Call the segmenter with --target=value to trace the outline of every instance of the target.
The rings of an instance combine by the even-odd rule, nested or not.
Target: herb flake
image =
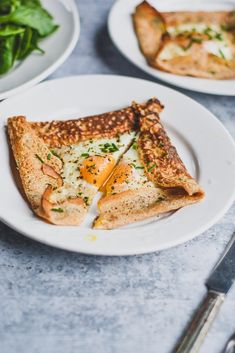
[[[220,49],[219,48],[219,53],[222,58],[222,59],[226,59],[224,54],[222,50]]]
[[[148,172],[152,172],[155,167],[157,167],[157,165],[155,162],[152,166],[148,167]]]
[[[35,154],[35,156],[40,162],[44,164],[44,162],[41,157],[37,154]]]
[[[138,148],[137,142],[135,141],[132,146],[133,151],[134,150],[137,150]]]
[[[81,157],[85,157],[86,158],[90,156],[89,153],[83,153],[82,152]]]
[[[83,199],[86,205],[89,206],[89,197],[85,196]]]
[[[63,161],[61,157],[59,156],[55,150],[51,150],[51,152],[54,156],[58,158],[62,161]]]
[[[65,211],[61,208],[52,208],[51,211],[59,213],[63,213]]]
[[[100,145],[100,150],[105,153],[112,153],[120,150],[119,149],[114,143],[106,143],[104,144],[100,144],[99,147]]]
[[[52,154],[50,152],[47,156],[47,159],[50,160],[51,160],[52,156]]]

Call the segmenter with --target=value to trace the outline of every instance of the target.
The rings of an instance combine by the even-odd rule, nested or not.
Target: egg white
[[[213,24],[209,26],[205,24],[201,23],[187,23],[174,27],[168,27],[167,29],[169,33],[173,36],[175,36],[181,33],[187,32],[198,33],[204,33],[209,28],[212,39],[208,40],[202,42],[203,47],[207,52],[224,59],[229,60],[233,60],[233,54],[226,37],[226,32],[222,30],[219,26]],[[161,60],[169,60],[174,58],[178,56],[184,56],[188,55],[188,51],[183,49],[177,44],[170,43],[169,45],[165,46],[164,50],[161,52],[160,57]],[[216,35],[220,35],[220,39],[216,38]]]
[[[159,58],[161,60],[170,60],[176,57],[180,56],[184,56],[188,55],[187,51],[183,50],[179,45],[172,43],[170,43],[166,45],[160,53]]]

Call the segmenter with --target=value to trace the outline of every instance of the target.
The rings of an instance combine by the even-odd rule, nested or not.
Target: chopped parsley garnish
[[[83,199],[86,205],[88,206],[89,204],[89,197],[85,196]]]
[[[216,39],[220,41],[224,40],[223,39],[222,34],[218,32],[215,36]]]
[[[99,147],[100,145],[100,150],[105,153],[112,153],[120,150],[119,149],[114,143],[106,143],[104,144],[100,144]]]
[[[144,169],[144,167],[140,166],[135,165],[137,164],[131,163],[129,164],[136,169]]]
[[[89,153],[83,153],[82,152],[81,157],[85,157],[85,158],[89,157]]]
[[[212,35],[213,31],[210,27],[208,27],[204,30],[204,34],[206,34],[209,38],[210,39],[214,38],[213,37]]]
[[[52,156],[52,154],[50,152],[47,156],[47,159],[50,160],[51,160]]]
[[[55,150],[51,150],[51,153],[62,161],[62,159],[57,153]]]
[[[219,48],[219,52],[222,58],[222,59],[226,59],[224,54],[222,50],[220,49]]]
[[[184,51],[185,51],[191,48],[192,44],[195,43],[202,43],[202,39],[200,38],[195,37],[191,37],[189,43],[186,47],[182,47]]]
[[[179,177],[179,179],[178,177],[179,181],[185,182],[186,181],[185,177]]]
[[[153,170],[157,165],[155,162],[153,165],[148,168],[148,172],[152,172]]]
[[[45,163],[44,162],[41,157],[37,154],[35,154],[35,156],[41,163]]]
[[[223,39],[222,33],[216,31],[209,27],[208,27],[204,30],[204,34],[206,34],[209,38],[211,40],[216,39],[220,41],[224,40]]]
[[[133,149],[136,150],[138,149],[138,146],[136,141],[135,141],[132,146]]]
[[[201,38],[193,37],[191,38],[192,42],[197,43],[202,43],[202,39]]]
[[[216,31],[210,27],[206,27],[203,32],[203,34],[207,35],[209,40],[214,40],[223,41],[223,34],[219,32]],[[185,47],[182,46],[183,50],[187,50],[190,49],[193,43],[202,43],[204,39],[200,37],[196,36],[197,34],[194,29],[189,33],[189,34],[188,38],[190,39],[189,44]]]
[[[164,145],[163,141],[159,141],[158,146],[160,147],[164,147]]]
[[[65,211],[61,208],[52,208],[51,211],[61,213],[63,213]]]

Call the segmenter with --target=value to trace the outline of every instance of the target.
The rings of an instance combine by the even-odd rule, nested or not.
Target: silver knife
[[[197,353],[203,342],[205,337],[209,330],[224,300],[226,295],[231,287],[235,278],[235,233],[234,233],[220,260],[215,267],[206,283],[208,291],[206,296],[199,309],[192,320],[180,342],[174,351],[174,353]]]
[[[235,333],[229,340],[224,351],[224,353],[235,353]]]

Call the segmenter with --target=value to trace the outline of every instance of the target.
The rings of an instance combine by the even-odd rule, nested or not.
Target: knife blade
[[[231,337],[230,337],[229,341],[227,343],[225,348],[224,353],[235,353],[235,334]]]
[[[235,279],[235,233],[234,233],[221,258],[217,264],[216,265],[206,283],[207,288],[210,290],[221,293],[227,294],[233,283]]]
[[[235,232],[233,235],[222,256],[214,268],[206,283],[207,288],[208,290],[207,295],[193,318],[181,340],[174,351],[174,353],[197,353],[199,350],[222,304],[235,279]]]

